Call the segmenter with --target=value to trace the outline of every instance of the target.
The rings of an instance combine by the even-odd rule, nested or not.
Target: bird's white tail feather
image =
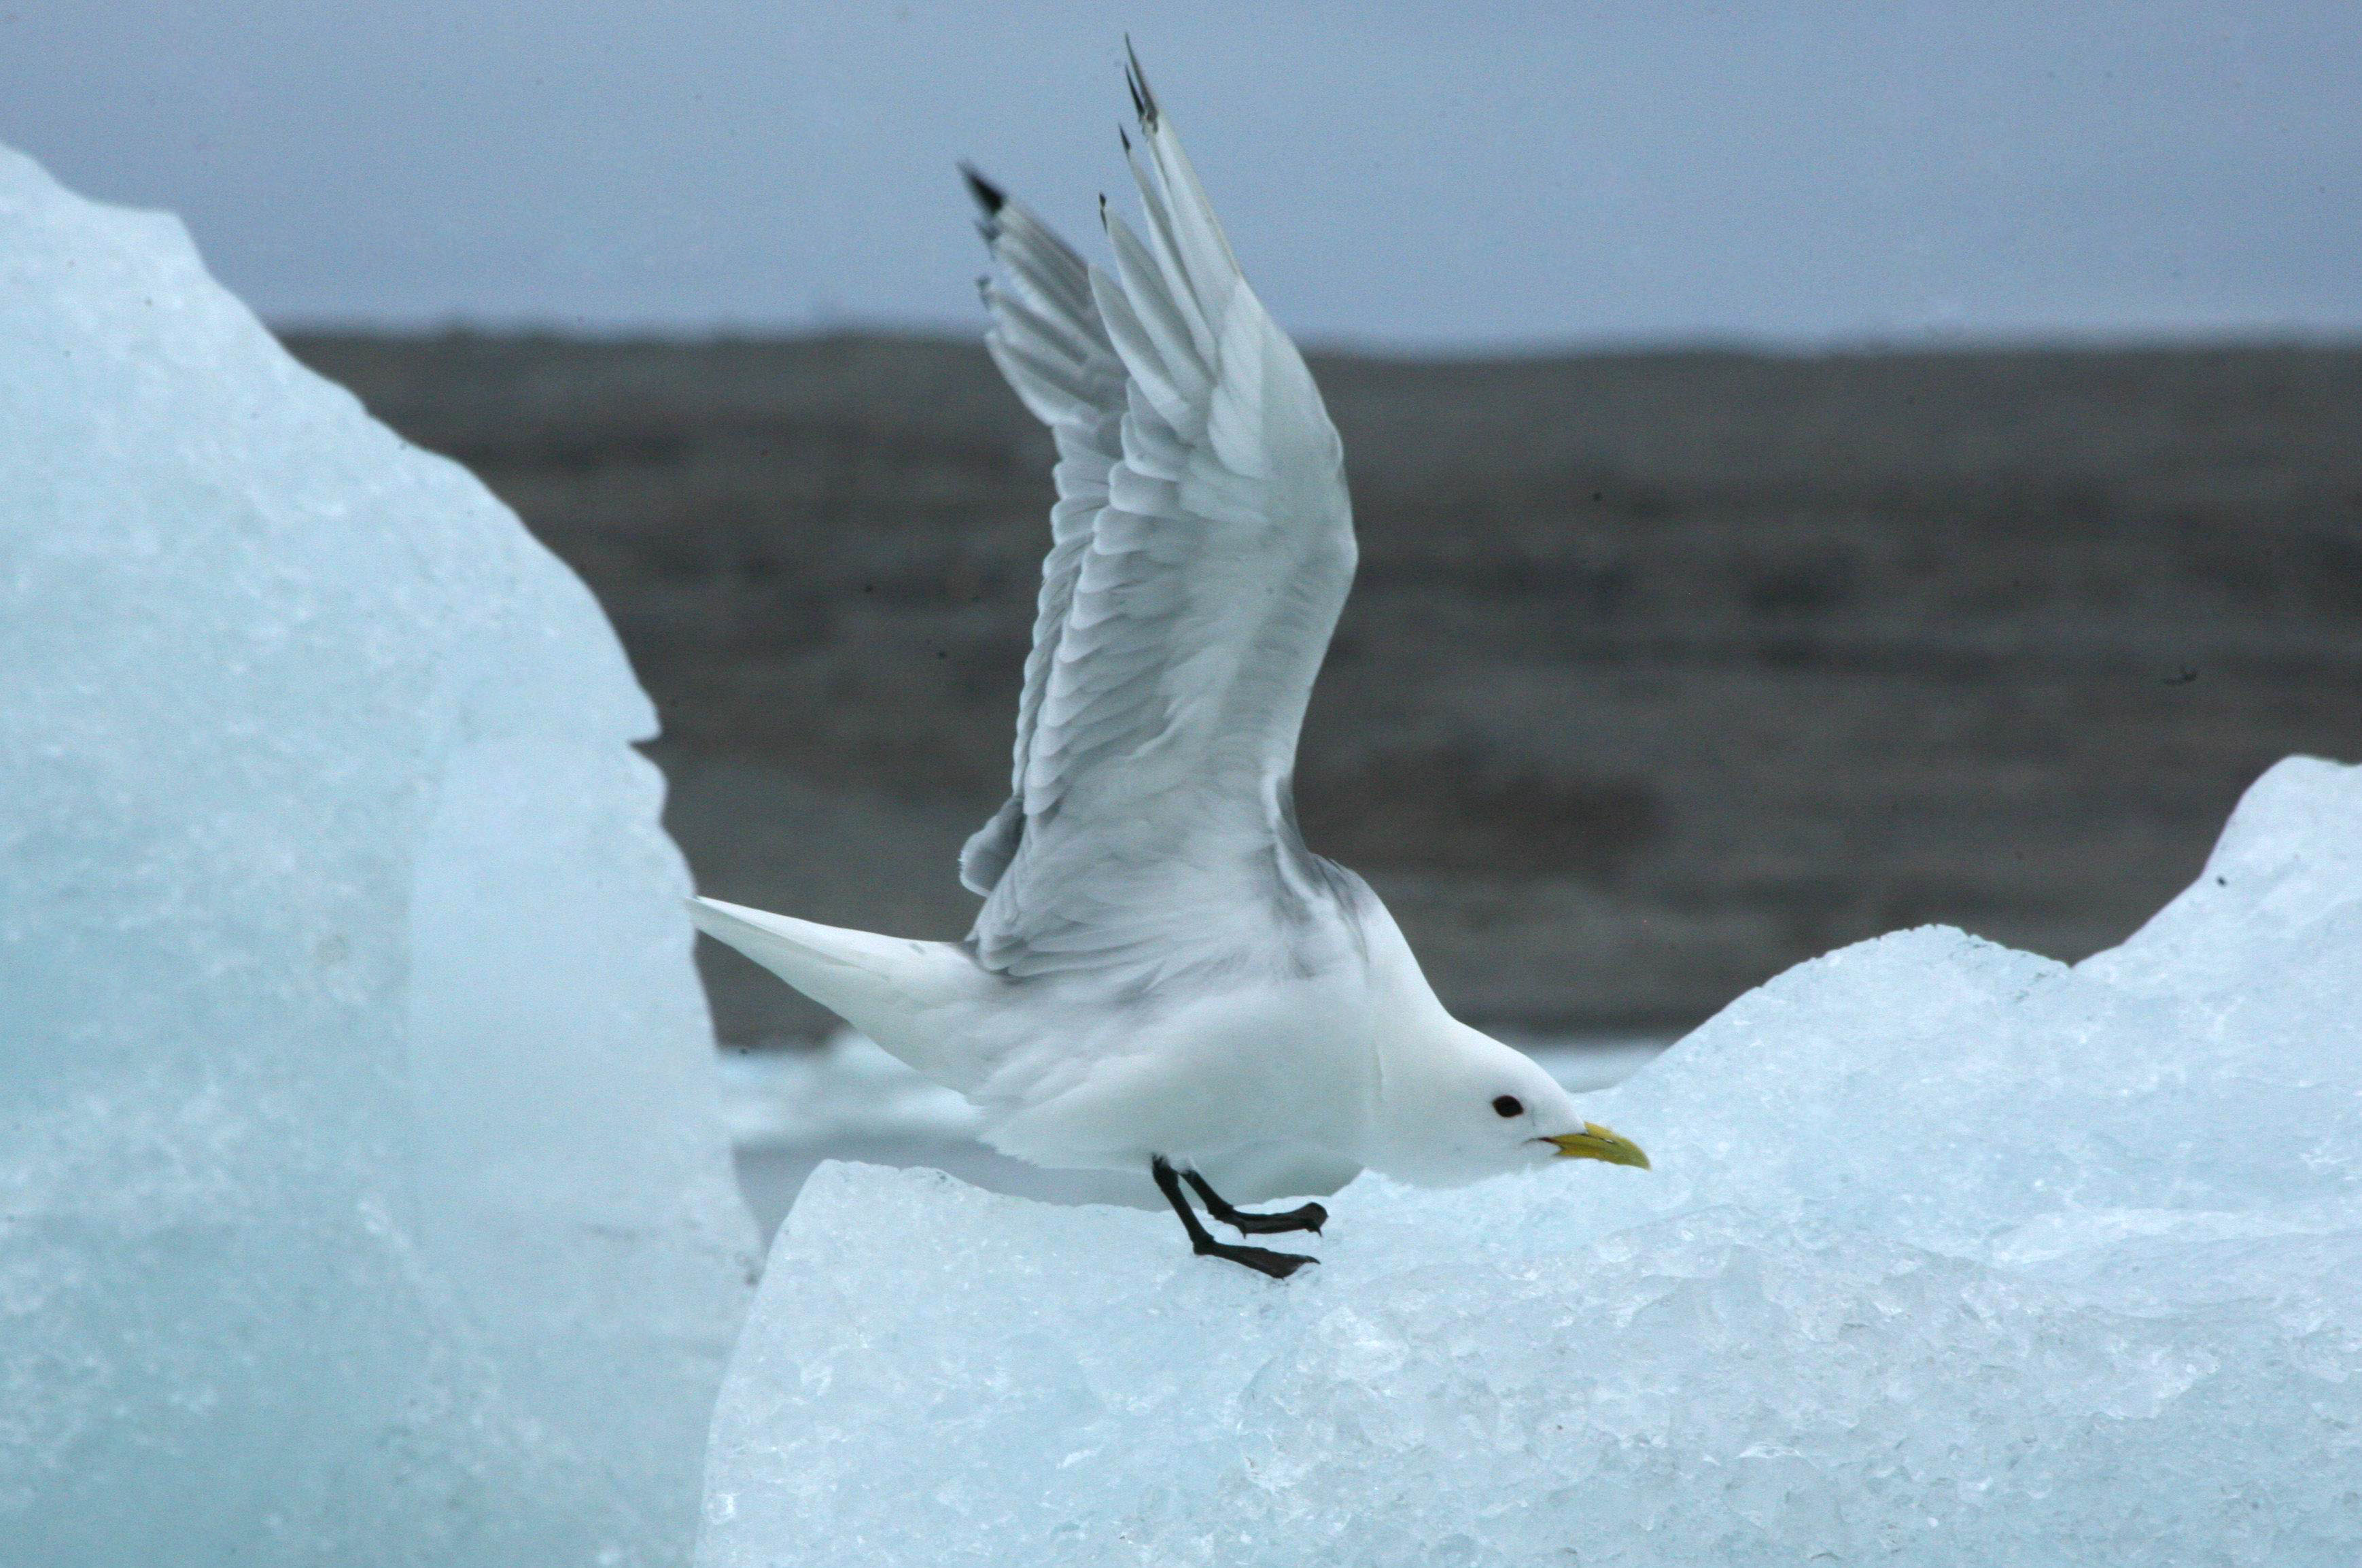
[[[690,913],[699,929],[733,947],[839,1016],[911,1066],[948,1083],[960,1076],[943,1059],[947,1010],[957,1010],[987,978],[960,948],[948,944],[905,939],[830,926],[701,897],[690,900]]]

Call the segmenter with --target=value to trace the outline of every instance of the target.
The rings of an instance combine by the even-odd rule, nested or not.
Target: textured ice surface
[[[683,868],[656,823],[661,781],[626,743],[652,729],[651,713],[590,594],[462,469],[412,449],[292,360],[204,271],[172,219],[89,205],[0,150],[0,1562],[99,1568],[215,1563],[628,1564],[681,1561],[694,1530],[701,1436],[745,1291],[747,1231],[712,1100],[710,1034],[689,961]]]
[[[2200,881],[2122,948],[2072,968],[1937,928],[1894,934],[1802,966],[1746,997],[1627,1084],[1588,1103],[1655,1158],[1653,1173],[1583,1165],[1439,1194],[1363,1179],[1337,1196],[1320,1266],[1282,1285],[1187,1253],[1170,1218],[1107,1209],[1058,1209],[971,1190],[936,1175],[835,1165],[815,1175],[781,1235],[717,1413],[701,1564],[1479,1563],[2338,1564],[2362,1562],[2362,771],[2295,759],[2254,787]]]

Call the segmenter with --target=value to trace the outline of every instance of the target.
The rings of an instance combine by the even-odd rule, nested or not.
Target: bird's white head
[[[1454,1186],[1561,1159],[1576,1158],[1648,1168],[1647,1156],[1632,1143],[1579,1115],[1569,1094],[1529,1056],[1446,1016],[1439,1016],[1382,1047],[1383,1075],[1373,1142],[1363,1162],[1388,1176],[1426,1186]]]

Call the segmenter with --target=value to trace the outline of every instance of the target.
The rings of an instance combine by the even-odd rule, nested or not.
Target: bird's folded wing
[[[992,352],[1014,388],[1056,434],[1058,497],[1018,723],[1011,800],[966,846],[962,877],[988,898],[973,935],[979,959],[1004,973],[1252,961],[1251,955],[1306,965],[1344,883],[1297,840],[1287,792],[1304,706],[1352,575],[1355,553],[1339,439],[1300,356],[1247,286],[1186,156],[1134,72],[1147,166],[1132,162],[1146,213],[1141,233],[1102,210],[1117,259],[1114,275],[1087,265],[1037,220],[977,181],[1002,281],[987,286]]]

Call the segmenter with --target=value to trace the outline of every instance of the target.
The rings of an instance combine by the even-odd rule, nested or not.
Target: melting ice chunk
[[[712,1104],[710,1032],[690,964],[683,867],[657,825],[660,779],[631,748],[653,717],[591,596],[462,469],[407,446],[292,359],[204,271],[173,219],[87,204],[0,149],[0,1561],[30,1565],[670,1563],[688,1556],[710,1403],[746,1294],[748,1230]]]
[[[2073,968],[1937,928],[1890,935],[1801,966],[1746,997],[1598,1103],[1597,1116],[1650,1149],[1655,1171],[1557,1167],[1449,1193],[1363,1179],[1335,1197],[1319,1266],[1280,1285],[1190,1255],[1168,1216],[1032,1205],[921,1173],[823,1166],[784,1227],[718,1411],[699,1562],[705,1568],[912,1562],[1506,1563],[2351,1564],[2362,1553],[2362,770],[2292,759],[2251,790],[2200,882],[2124,946]]]

